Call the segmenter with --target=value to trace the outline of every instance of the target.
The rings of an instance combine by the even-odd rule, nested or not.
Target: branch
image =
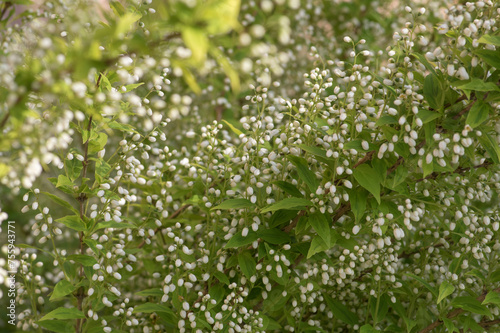
[[[434,322],[418,332],[419,333],[426,333],[430,332],[437,327],[439,327],[442,323],[442,321],[443,320],[439,319]],[[456,309],[446,314],[446,318],[450,319],[456,317],[461,314],[465,312],[465,310],[461,309]],[[484,301],[485,298],[488,292],[489,291],[485,291],[475,299],[479,301],[480,302]],[[492,291],[496,292],[500,292],[500,287],[497,288]],[[490,325],[492,325],[496,324],[500,321],[494,320],[494,323]]]

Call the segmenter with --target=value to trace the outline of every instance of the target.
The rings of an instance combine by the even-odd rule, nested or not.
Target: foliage
[[[497,330],[500,302],[499,228],[500,160],[500,71],[499,3],[490,1],[454,5],[432,1],[421,8],[385,1],[301,1],[167,0],[154,2],[113,2],[102,8],[89,1],[46,3],[38,10],[21,13],[18,24],[13,23],[15,1],[2,3],[3,20],[0,89],[0,167],[2,203],[0,221],[16,220],[18,227],[17,329],[25,331],[82,332],[201,332],[306,331],[335,332],[446,332]],[[6,277],[8,260],[2,260],[1,275]]]

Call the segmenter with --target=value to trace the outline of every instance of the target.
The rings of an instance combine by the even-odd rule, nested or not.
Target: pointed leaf
[[[316,192],[319,182],[314,173],[310,168],[306,160],[300,157],[292,155],[288,155],[287,158],[296,168],[300,179],[306,184],[311,192]]]
[[[331,237],[330,232],[330,224],[328,220],[325,216],[326,215],[319,213],[321,212],[315,212],[309,216],[309,223],[319,236],[324,240],[325,244],[329,245]]]
[[[353,325],[358,324],[359,320],[356,314],[351,311],[343,304],[338,300],[333,298],[326,294],[322,294],[329,308],[332,312],[335,317],[336,318],[348,324]]]
[[[247,199],[239,198],[241,199],[230,199],[223,202],[219,205],[217,206],[212,208],[212,210],[218,209],[219,210],[241,209],[247,208],[251,208],[255,206],[252,202]]]
[[[259,238],[257,234],[253,231],[249,231],[247,236],[243,237],[241,232],[238,233],[233,236],[225,246],[224,248],[238,248],[252,243]]]
[[[274,228],[272,229],[266,229],[260,230],[257,232],[258,236],[268,243],[273,244],[280,244],[289,243],[290,241],[290,236],[285,232],[281,230]]]
[[[439,288],[439,295],[437,300],[437,304],[438,304],[445,298],[454,292],[455,288],[455,287],[445,280],[445,281],[442,282]]]
[[[357,182],[364,188],[374,195],[378,203],[380,203],[380,187],[381,177],[373,168],[366,164],[362,164],[353,170],[353,175]]]
[[[423,94],[425,99],[434,110],[439,110],[443,107],[445,95],[441,86],[440,80],[437,75],[431,73],[431,74],[427,75],[424,82]]]
[[[76,287],[72,285],[69,281],[65,280],[60,280],[55,286],[51,296],[49,300],[52,301],[58,298],[64,297],[65,296],[73,292],[76,288]]]
[[[240,253],[238,256],[238,263],[240,267],[243,274],[249,279],[256,273],[256,263],[254,259],[248,251],[247,251]]]
[[[286,198],[265,208],[261,210],[261,213],[276,211],[281,209],[288,210],[299,210],[303,209],[308,206],[312,206],[314,204],[310,201],[302,198],[291,197],[293,198]]]
[[[166,306],[166,305],[154,303],[145,303],[139,305],[134,308],[133,313],[146,313],[161,312],[172,313],[173,315],[173,310]]]
[[[50,312],[40,319],[41,320],[54,319],[78,319],[85,318],[85,316],[81,311],[76,308],[70,308],[60,307]]]
[[[320,237],[319,236],[315,236],[312,241],[309,248],[307,255],[307,259],[308,259],[317,253],[324,251],[330,248],[328,244],[326,244],[324,240]]]
[[[84,231],[87,229],[85,223],[81,220],[79,216],[75,215],[69,215],[71,216],[66,216],[62,218],[55,220],[56,222],[61,223],[67,226],[67,227],[77,231]]]

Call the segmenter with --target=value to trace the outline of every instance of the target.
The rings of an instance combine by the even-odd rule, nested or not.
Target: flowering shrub
[[[17,243],[8,240],[2,250],[9,260],[2,260],[1,278],[8,284],[7,272],[16,269],[17,330],[43,332],[268,332],[481,332],[500,328],[499,199],[500,189],[500,38],[498,27],[500,8],[492,1],[459,4],[445,9],[435,1],[422,8],[384,2],[333,3],[268,0],[259,3],[224,0],[184,1],[112,2],[109,10],[87,3],[48,3],[36,11],[24,11],[25,24],[5,26],[2,48],[0,164],[3,232],[9,219],[18,221]],[[14,329],[8,318],[0,318],[0,325]],[[13,13],[11,2],[3,4],[3,13]],[[381,6],[397,6],[388,15]]]

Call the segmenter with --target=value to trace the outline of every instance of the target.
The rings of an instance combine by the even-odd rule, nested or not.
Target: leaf
[[[448,333],[459,332],[455,325],[454,324],[450,319],[443,317],[441,319],[443,322],[448,331]]]
[[[359,320],[356,314],[351,311],[343,304],[338,300],[333,298],[326,294],[322,294],[329,308],[335,317],[336,318],[348,324],[353,325],[358,324]]]
[[[369,303],[370,307],[370,311],[375,323],[382,322],[380,321],[384,320],[387,314],[389,308],[390,300],[389,296],[388,295],[384,293],[378,297],[370,296]]]
[[[432,111],[424,109],[419,109],[417,116],[421,119],[423,124],[425,124],[429,122],[442,116],[439,112]]]
[[[326,152],[324,149],[314,146],[309,146],[304,144],[300,144],[296,146],[307,152],[313,155],[325,158],[327,158]]]
[[[287,155],[287,159],[296,167],[299,177],[309,188],[311,192],[315,192],[317,190],[319,182],[315,175],[311,170],[306,160],[300,157],[292,155]]]
[[[376,122],[376,125],[379,126],[385,125],[388,124],[397,124],[398,122],[398,121],[395,117],[388,115],[383,115],[385,116],[381,116]]]
[[[239,136],[240,135],[244,133],[241,131],[233,125],[227,121],[223,119],[221,121],[225,123],[235,134]]]
[[[81,311],[76,308],[70,308],[60,307],[50,312],[40,319],[41,320],[56,319],[78,319],[85,318],[85,316]]]
[[[289,243],[290,241],[290,236],[285,232],[281,230],[274,228],[272,229],[267,229],[259,230],[257,234],[261,238],[265,241],[272,244],[280,244]]]
[[[292,198],[286,198],[265,208],[261,210],[261,213],[271,212],[276,211],[281,209],[290,210],[299,210],[303,209],[308,206],[312,206],[314,204],[310,201],[302,198],[290,197]]]
[[[214,276],[222,283],[229,285],[230,282],[228,277],[223,273],[217,270],[214,272]]]
[[[499,144],[494,137],[487,133],[483,133],[483,135],[479,137],[478,138],[481,144],[495,164],[499,164],[500,162],[500,148]]]
[[[74,184],[67,176],[63,175],[59,175],[57,179],[57,183],[56,186],[57,188],[65,186],[68,186],[73,187]]]
[[[85,223],[81,220],[79,216],[75,215],[71,215],[55,220],[57,222],[63,224],[69,228],[78,231],[86,231],[87,229]]]
[[[425,99],[434,110],[439,110],[443,107],[445,95],[441,86],[440,81],[436,74],[432,74],[427,75],[424,82],[423,94]]]
[[[307,255],[307,259],[308,259],[317,253],[322,252],[330,248],[328,244],[326,244],[322,237],[318,236],[315,236],[312,241],[309,248]]]
[[[66,280],[60,280],[55,286],[51,296],[49,300],[52,301],[58,298],[64,297],[65,296],[73,292],[76,288],[73,284]]]
[[[275,212],[274,212],[269,221],[269,228],[275,228],[285,223],[289,223],[292,220],[297,216],[297,211],[289,210],[279,210]]]
[[[238,16],[240,8],[240,0],[221,0],[217,1],[212,1],[207,3],[210,4],[206,6],[203,11],[203,18],[208,26],[204,27],[209,34],[222,34],[227,32],[231,29],[237,28],[238,24]]]
[[[489,65],[498,69],[500,69],[500,54],[499,50],[494,50],[496,51],[483,49],[481,50],[475,50],[474,53],[480,57],[483,61]]]
[[[108,137],[105,133],[99,132],[97,138],[89,140],[88,153],[90,154],[94,154],[98,152],[104,148],[107,142]]]
[[[132,91],[133,90],[144,84],[144,82],[140,82],[142,83],[131,84],[123,86],[126,88],[126,92]]]
[[[378,203],[380,204],[380,190],[381,176],[373,168],[366,164],[362,164],[353,170],[353,175],[357,182],[364,188],[373,194]]]
[[[500,306],[500,293],[494,291],[490,291],[486,296],[484,300],[481,304],[483,305],[488,304],[494,304],[498,306]]]
[[[133,313],[146,313],[161,312],[172,313],[173,315],[173,310],[166,306],[166,305],[154,303],[148,303],[142,304],[139,305],[134,308]]]
[[[61,333],[70,333],[75,332],[75,329],[71,323],[67,321],[57,320],[40,320],[36,322],[36,323],[42,327],[52,332]]]
[[[411,273],[404,273],[408,276],[418,281],[423,285],[436,297],[438,297],[438,293],[436,289],[436,288],[433,287],[427,282],[418,276],[415,275]]]
[[[364,213],[366,209],[366,200],[368,196],[368,192],[363,188],[358,188],[354,190],[352,190],[349,194],[349,201],[351,205],[351,210],[353,213],[357,222],[359,222],[364,214]]]
[[[368,324],[364,324],[360,329],[360,333],[376,333],[380,332],[380,331],[372,327],[372,325]]]
[[[135,14],[137,13],[128,12],[119,18],[119,19],[116,26],[115,33],[115,37],[119,39],[123,38],[126,33],[130,31],[133,27],[135,22],[137,22],[141,17],[141,15]]]
[[[240,198],[238,199],[230,199],[225,201],[219,205],[215,207],[212,208],[212,210],[221,210],[240,209],[251,208],[255,206],[254,204],[247,199]]]
[[[208,39],[204,31],[201,29],[189,26],[184,26],[182,29],[182,37],[186,45],[191,51],[193,61],[198,64],[201,64],[205,61],[208,49],[209,44]]]
[[[135,295],[140,296],[147,297],[149,296],[162,297],[164,293],[162,289],[158,288],[152,288],[150,289],[146,289],[135,293]]]
[[[325,244],[329,245],[331,237],[330,232],[330,224],[328,220],[325,216],[326,215],[319,213],[321,212],[315,212],[309,216],[309,223],[319,236],[324,240]]]
[[[455,287],[445,280],[445,281],[442,282],[439,288],[439,293],[437,301],[437,305],[438,304],[445,298],[454,292],[455,288]]]
[[[392,187],[394,188],[405,181],[408,175],[408,169],[403,165],[401,165],[397,167],[393,181]]]
[[[41,193],[49,198],[54,202],[61,206],[71,210],[76,214],[80,213],[69,203],[62,199],[57,196],[47,192],[41,192]]]
[[[137,133],[137,132],[134,128],[134,127],[128,124],[125,124],[119,123],[115,121],[112,121],[107,124],[109,127],[109,128],[118,130],[124,132],[132,132]]]
[[[257,234],[253,231],[249,231],[247,236],[245,237],[242,236],[241,232],[238,233],[233,236],[228,242],[225,246],[224,248],[238,248],[252,243],[259,238]]]
[[[481,304],[475,297],[469,296],[466,296],[462,297],[457,297],[451,301],[451,306],[461,308],[466,311],[483,315],[487,316],[491,316],[491,313],[486,306],[482,305]]]
[[[470,90],[486,92],[495,91],[500,91],[500,89],[495,83],[491,82],[486,82],[480,79],[475,79],[468,81],[458,81],[453,83],[453,85],[457,88],[464,90]]]
[[[296,186],[288,182],[284,181],[273,181],[275,182],[271,182],[287,193],[295,197],[302,198],[303,198],[303,194],[298,190]]]
[[[469,111],[467,116],[466,123],[470,125],[473,129],[474,128],[481,124],[488,119],[489,113],[492,108],[489,104],[479,100],[472,107]]]
[[[500,46],[500,36],[493,36],[486,34],[482,36],[481,36],[478,41],[480,43],[487,44],[491,45]]]
[[[80,263],[84,266],[92,266],[97,263],[97,260],[93,257],[86,255],[78,254],[74,254],[73,255],[69,255],[66,259],[75,261],[76,262]]]
[[[256,263],[254,259],[247,250],[238,255],[238,263],[240,267],[243,274],[249,279],[256,273]]]

